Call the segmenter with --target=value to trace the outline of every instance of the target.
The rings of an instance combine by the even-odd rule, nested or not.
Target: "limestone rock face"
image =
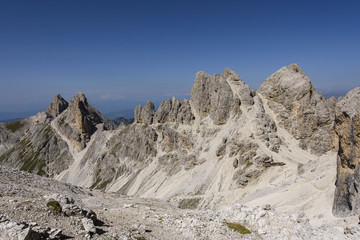
[[[127,158],[138,161],[145,161],[147,158],[155,156],[157,152],[156,143],[158,136],[156,132],[153,128],[149,127],[145,127],[137,125],[130,125],[132,126],[127,126],[116,136],[112,139],[111,149],[110,151],[120,158]]]
[[[256,109],[255,127],[254,128],[255,132],[255,136],[257,136],[264,142],[266,147],[270,149],[271,151],[278,152],[280,147],[281,140],[279,138],[277,134],[277,127],[275,122],[271,118],[265,111],[264,108],[263,103],[259,97],[257,96],[254,98],[258,100],[254,103],[254,109]]]
[[[61,114],[68,106],[68,102],[64,99],[62,98],[60,94],[57,94],[53,99],[53,100],[46,111],[46,113],[53,117],[54,118]]]
[[[139,123],[152,124],[155,112],[155,107],[153,103],[149,100],[145,105],[143,109],[141,105],[140,105],[135,108],[134,119],[135,123]]]
[[[348,93],[347,95],[336,104],[335,130],[338,137],[338,156],[336,188],[333,209],[333,214],[340,216],[345,216],[351,214],[360,214],[360,196],[359,192],[360,186],[360,88],[356,88]]]
[[[320,155],[332,149],[333,141],[334,102],[323,97],[311,84],[310,80],[300,68],[297,64],[293,64],[282,68],[268,78],[260,87],[258,91],[267,101],[268,105],[274,112],[281,127],[283,127],[299,141],[299,145],[302,149],[309,150],[313,153]]]
[[[194,121],[194,117],[191,111],[191,107],[189,101],[185,99],[182,103],[177,99],[174,96],[172,99],[164,100],[162,102],[160,106],[156,112],[154,116],[154,122],[156,123],[175,122],[183,124],[190,124]]]
[[[231,85],[231,86],[237,90],[237,95],[242,104],[248,105],[252,105],[254,104],[254,100],[253,98],[256,94],[256,92],[251,89],[248,85],[244,83],[239,75],[232,70],[228,68],[226,68],[223,74],[223,76]]]
[[[163,100],[161,104],[156,112],[154,116],[154,122],[159,123],[163,123],[167,121],[170,118],[169,115],[172,110],[172,107],[173,103],[171,99],[167,99],[169,100]]]
[[[104,123],[105,130],[110,130],[114,128],[113,124],[101,113],[96,109],[90,105],[89,105],[85,96],[83,93],[78,93],[74,98],[70,100],[69,107],[69,112],[72,116],[74,120],[75,126],[79,129],[81,133],[87,133],[92,134],[94,130],[95,125],[100,123]]]
[[[222,74],[216,74],[212,77],[204,72],[198,72],[195,79],[191,94],[191,102],[194,110],[201,119],[209,116],[212,120],[214,124],[219,125],[224,124],[230,116],[231,111],[234,99],[233,93],[230,86]]]
[[[83,93],[78,93],[75,97],[70,100],[68,110],[59,116],[58,123],[58,127],[60,131],[68,138],[73,141],[77,149],[80,150],[84,149],[86,147],[86,143],[90,140],[90,138],[97,129],[96,125],[103,124],[103,130],[110,130],[115,129],[115,125],[101,113],[96,109],[89,104],[88,103],[86,98]]]
[[[262,195],[257,193],[268,186],[284,194],[283,188],[293,189],[290,184],[306,188],[313,188],[316,193],[333,193],[335,174],[335,154],[327,151],[333,150],[338,152],[338,168],[333,212],[338,216],[360,213],[360,196],[358,192],[360,181],[359,150],[360,134],[360,88],[353,90],[343,99],[326,99],[312,86],[310,80],[296,64],[281,69],[269,77],[256,93],[243,82],[238,74],[227,68],[224,73],[211,76],[203,72],[197,74],[191,94],[191,100],[180,101],[175,98],[163,101],[157,111],[151,101],[135,109],[133,124],[121,124],[114,132],[114,125],[104,116],[88,103],[84,94],[78,93],[68,104],[56,96],[47,111],[25,120],[0,125],[0,164],[51,177],[81,186],[136,196],[150,197],[180,201],[191,207],[211,207]],[[232,191],[244,187],[244,196]],[[326,201],[327,207],[331,208],[330,201]],[[315,196],[311,190],[307,196]]]

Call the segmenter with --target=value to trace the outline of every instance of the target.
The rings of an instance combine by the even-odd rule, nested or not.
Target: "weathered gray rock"
[[[356,88],[348,93],[344,98],[337,102],[336,107],[335,130],[338,139],[337,140],[338,158],[336,188],[333,209],[333,213],[338,216],[343,216],[356,214],[360,214],[360,195],[359,191],[360,187],[360,88]]]
[[[57,94],[53,99],[53,100],[46,111],[46,113],[53,117],[54,118],[61,114],[68,106],[68,102],[64,99],[62,98],[60,94]]]
[[[170,99],[166,100],[163,100],[161,104],[156,112],[154,116],[154,122],[157,123],[162,123],[166,122],[169,118],[169,115],[172,110],[172,100]]]
[[[223,76],[227,81],[231,83],[231,85],[236,87],[238,97],[241,104],[249,105],[253,105],[254,104],[254,100],[253,98],[256,94],[256,92],[251,89],[248,85],[244,83],[239,75],[232,70],[228,68],[226,68],[223,74]]]
[[[204,118],[208,116],[212,119],[213,123],[219,125],[226,123],[227,119],[230,117],[230,113],[233,105],[234,98],[233,93],[229,85],[225,79],[222,74],[216,74],[212,77],[204,72],[198,72],[195,79],[191,94],[191,103],[195,111],[200,118],[200,119]]]
[[[88,218],[84,217],[86,218],[82,218],[81,221],[83,225],[84,229],[87,233],[94,234],[96,233],[96,228],[92,220]]]
[[[181,102],[177,99],[174,96],[172,99],[164,100],[162,102],[160,106],[156,112],[154,116],[154,122],[156,123],[175,122],[183,124],[190,124],[194,121],[194,117],[191,111],[191,107],[188,100],[183,100],[185,101]]]
[[[157,152],[156,147],[156,143],[158,136],[156,132],[153,128],[149,127],[145,127],[138,125],[132,125],[126,127],[116,136],[112,139],[112,144],[110,148],[110,152],[120,158],[125,158],[127,157],[133,160],[139,161],[143,161],[149,157],[155,156]]]
[[[297,64],[293,64],[282,68],[272,75],[262,84],[257,92],[266,99],[269,106],[276,114],[278,122],[299,141],[299,146],[316,154],[322,154],[333,149],[333,142],[334,102],[323,97],[311,84],[310,80],[300,68]]]
[[[22,222],[21,223],[13,221],[9,217],[4,215],[0,215],[0,239],[13,240],[32,240],[55,239],[60,239],[62,233],[61,229],[53,229],[36,226]]]
[[[254,104],[253,98],[256,94],[252,89],[241,80],[240,76],[230,69],[226,68],[223,74],[216,74],[211,76],[203,72],[198,72],[195,79],[191,94],[191,103],[194,111],[201,119],[209,116],[215,125],[221,125],[225,123],[231,115],[237,116],[241,114],[240,105],[243,104],[249,106]]]
[[[178,108],[177,117],[177,122],[185,124],[191,124],[194,120],[195,118],[192,112],[191,108],[190,103],[188,100],[184,99],[182,103],[181,101],[180,107]]]
[[[256,97],[254,97],[258,100],[255,102],[254,107],[256,112],[256,116],[255,121],[256,125],[254,127],[256,137],[257,136],[264,142],[266,147],[270,149],[271,151],[278,152],[280,147],[281,141],[279,137],[277,135],[277,127],[273,119],[265,112],[262,100],[257,95]]]
[[[153,103],[149,100],[145,105],[143,109],[141,105],[140,105],[135,108],[134,118],[134,122],[137,123],[139,123],[152,124],[155,112],[155,108]]]
[[[20,137],[18,142],[15,144],[0,156],[0,164],[17,168],[26,171],[45,176],[52,176],[59,173],[64,170],[67,169],[73,160],[68,150],[67,145],[55,131],[51,127],[45,117],[28,126],[26,135]],[[37,115],[47,115],[44,113],[40,113]]]
[[[60,194],[52,194],[48,195],[45,195],[44,198],[49,201],[50,200],[52,199],[58,201],[61,206],[68,204],[73,204],[74,202],[75,201],[71,198]]]
[[[191,140],[188,135],[184,135],[172,128],[167,124],[165,124],[157,129],[160,134],[161,138],[161,147],[162,151],[166,152],[175,151],[181,152],[183,151],[192,150],[194,144]]]

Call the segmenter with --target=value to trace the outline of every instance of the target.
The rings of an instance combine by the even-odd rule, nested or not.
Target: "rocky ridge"
[[[61,181],[84,187],[140,197],[164,199],[177,202],[187,208],[222,209],[237,202],[273,201],[273,196],[290,191],[294,196],[298,194],[294,186],[307,192],[304,196],[320,195],[326,198],[324,205],[338,216],[359,214],[358,173],[358,132],[359,119],[358,90],[353,90],[344,99],[325,98],[311,85],[311,81],[296,64],[281,69],[269,77],[256,92],[243,82],[238,74],[227,68],[223,73],[212,76],[200,71],[196,76],[190,100],[179,101],[175,98],[164,100],[157,110],[151,101],[135,109],[133,124],[116,127],[87,102],[86,97],[80,93],[70,100],[68,107],[62,111],[60,97],[56,96],[46,112],[21,121],[20,127],[12,130],[1,123],[0,164],[50,176]],[[305,214],[311,214],[317,207],[305,201],[294,210],[305,209]],[[312,217],[327,225],[325,210]],[[335,179],[336,155],[338,155],[338,166],[335,201],[333,196]],[[25,169],[24,153],[32,157]],[[301,185],[307,186],[315,192],[303,189]],[[330,169],[322,168],[321,164],[328,165]],[[290,206],[295,203],[282,201]]]

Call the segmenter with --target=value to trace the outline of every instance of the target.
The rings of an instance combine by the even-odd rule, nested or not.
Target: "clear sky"
[[[346,91],[360,85],[360,1],[288,1],[265,0],[231,1],[205,1],[169,0],[165,1],[75,0],[0,0],[0,112],[39,111],[45,109],[55,95],[59,93],[68,100],[79,91],[84,92],[90,103],[105,113],[133,107],[137,103],[145,103],[147,99],[153,99],[157,103],[162,99],[175,96],[181,99],[189,98],[196,71],[205,71],[212,74],[224,71],[225,67],[229,67],[238,73],[246,83],[256,90],[267,77],[283,66],[296,62],[311,79],[315,87],[323,92]]]

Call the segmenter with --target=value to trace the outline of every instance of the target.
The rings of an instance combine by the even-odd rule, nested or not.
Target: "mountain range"
[[[309,78],[298,65],[294,64],[282,68],[267,78],[257,91],[252,90],[237,73],[229,69],[212,76],[204,72],[197,72],[189,100],[181,101],[175,98],[164,100],[157,110],[150,100],[143,106],[136,107],[134,111],[134,121],[118,126],[89,104],[85,95],[80,92],[68,102],[59,95],[55,96],[47,110],[25,119],[7,123],[0,123],[0,165],[29,172],[81,187],[137,197],[166,200],[177,204],[180,208],[221,210],[239,202],[253,207],[268,204],[283,212],[302,210],[314,225],[337,224],[337,219],[360,214],[360,123],[360,88],[356,88],[339,98],[326,98],[313,87]]]

